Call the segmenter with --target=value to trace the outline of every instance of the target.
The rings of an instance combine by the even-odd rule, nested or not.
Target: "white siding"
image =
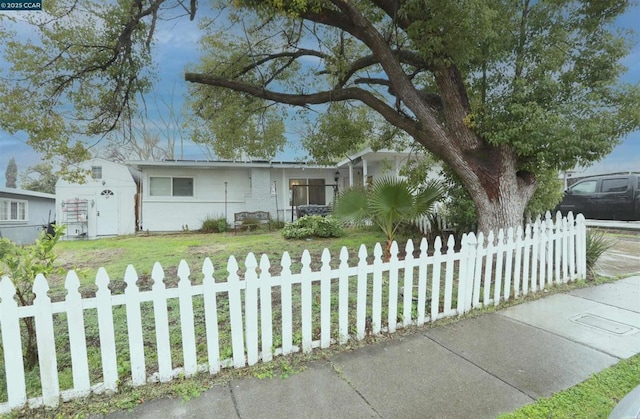
[[[117,219],[113,230],[109,230],[108,234],[121,235],[132,234],[136,232],[135,217],[135,207],[136,185],[127,167],[123,165],[98,158],[82,163],[82,168],[90,170],[92,166],[98,166],[102,168],[102,175],[100,179],[93,179],[89,174],[84,184],[73,183],[60,179],[56,186],[56,220],[60,223],[64,223],[65,219],[62,202],[73,199],[86,199],[88,203],[88,209],[86,231],[88,238],[97,238],[99,230],[97,225],[100,221],[98,204],[104,190],[113,192],[111,199],[117,200]],[[81,226],[69,225],[67,231],[68,236],[74,236]],[[104,216],[116,216],[112,214],[100,214]]]

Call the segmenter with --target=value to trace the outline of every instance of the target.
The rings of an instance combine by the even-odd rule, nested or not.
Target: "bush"
[[[285,226],[282,232],[283,236],[288,239],[299,239],[313,237],[329,238],[330,237],[340,237],[344,235],[344,232],[340,221],[330,216],[324,217],[317,215],[313,215],[309,216],[305,216],[298,219],[294,222],[286,225]]]
[[[602,254],[612,247],[613,243],[605,235],[602,231],[594,230],[588,230],[586,236],[586,262],[587,274],[591,277],[595,277],[595,266]]]
[[[285,222],[281,220],[270,220],[269,225],[270,229],[274,230],[278,230],[284,228],[285,224]]]
[[[201,229],[202,232],[207,233],[220,233],[225,232],[229,230],[229,226],[226,220],[223,216],[219,216],[221,217],[213,218],[207,217],[203,222]]]
[[[54,266],[57,256],[53,249],[65,231],[65,226],[58,225],[54,227],[54,234],[47,234],[46,230],[42,232],[33,245],[20,246],[5,238],[0,239],[0,276],[7,275],[14,285],[18,304],[22,306],[31,306],[36,296],[32,290],[36,275],[43,274],[46,278],[53,273],[61,273],[63,269]],[[26,370],[31,370],[37,366],[38,358],[36,332],[34,317],[26,317],[21,319],[24,327],[22,328],[23,338],[23,357]]]

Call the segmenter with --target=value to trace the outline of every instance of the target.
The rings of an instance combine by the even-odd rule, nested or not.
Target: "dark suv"
[[[576,215],[581,212],[586,218],[595,219],[626,220],[640,220],[640,176],[635,174],[627,174],[625,175],[616,175],[598,176],[582,179],[566,190],[562,202],[556,207],[556,211],[560,211],[565,216],[570,210]]]

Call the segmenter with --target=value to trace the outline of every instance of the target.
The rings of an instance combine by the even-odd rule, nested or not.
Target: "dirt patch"
[[[90,255],[90,266],[103,266],[126,254],[126,249],[118,248],[107,248],[103,249],[99,249],[91,250]],[[83,262],[77,260],[77,253],[69,251],[70,252],[61,252],[58,256],[56,261],[58,266],[62,266],[66,270],[70,270],[76,268],[84,268],[89,267]]]
[[[214,245],[190,246],[187,251],[191,254],[199,256],[206,257],[225,251],[225,245],[214,244]]]

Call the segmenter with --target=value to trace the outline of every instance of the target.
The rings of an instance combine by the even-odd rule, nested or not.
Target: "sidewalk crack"
[[[340,379],[344,381],[364,402],[379,418],[383,417],[355,386],[348,378],[344,372],[337,366],[331,361],[328,361],[331,367]]]
[[[442,348],[460,358],[473,365],[484,372],[500,381],[531,399],[532,402],[536,401],[536,397],[522,390],[488,370],[479,365],[461,354],[456,352],[429,336],[423,334],[423,336]]]
[[[241,415],[239,410],[238,403],[231,384],[232,382],[230,381],[227,385],[230,392],[231,397],[236,414],[238,419],[241,419]]]

